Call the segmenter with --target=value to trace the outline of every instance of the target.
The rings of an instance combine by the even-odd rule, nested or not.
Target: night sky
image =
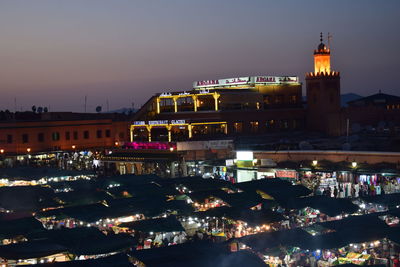
[[[381,90],[386,93],[400,95],[398,78],[400,67],[400,0],[373,1],[365,0],[306,1],[224,0],[167,0],[154,1],[150,0],[0,0],[0,109],[15,110],[14,98],[17,103],[17,110],[26,110],[33,106],[50,106],[50,111],[83,111],[85,94],[88,100],[88,111],[94,112],[97,105],[102,105],[105,110],[107,98],[110,110],[123,107],[140,106],[152,95],[157,92],[189,90],[194,80],[213,79],[252,75],[298,75],[303,81],[305,72],[313,70],[312,51],[319,45],[319,32],[332,33],[332,69],[341,72],[342,93],[354,92],[363,95],[373,94]]]

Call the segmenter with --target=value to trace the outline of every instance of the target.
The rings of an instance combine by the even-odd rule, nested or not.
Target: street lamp
[[[75,149],[77,147],[74,145],[72,145],[72,149]]]
[[[313,160],[312,163],[313,166],[317,166],[318,162],[317,160]]]
[[[174,147],[170,147],[170,151],[173,152],[174,151]]]
[[[119,144],[120,143],[116,141],[115,144],[115,146],[118,146]]]
[[[3,154],[4,153],[4,149],[0,149],[0,153]]]
[[[352,167],[355,168],[357,167],[357,162],[355,161],[352,162]]]
[[[31,148],[27,148],[27,152],[30,153],[31,152]]]

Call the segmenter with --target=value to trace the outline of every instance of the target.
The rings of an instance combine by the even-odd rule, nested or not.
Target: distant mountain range
[[[352,93],[348,93],[346,94],[342,94],[341,97],[341,103],[342,107],[347,107],[347,103],[351,101],[356,100],[364,97],[357,94]]]
[[[134,113],[138,110],[137,109],[131,108],[120,108],[120,109],[108,111],[109,112],[103,112],[106,113],[123,113],[125,114]]]

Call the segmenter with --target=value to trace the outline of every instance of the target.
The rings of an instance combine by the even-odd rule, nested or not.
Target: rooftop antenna
[[[86,114],[87,100],[87,95],[85,95],[84,106],[84,111]]]
[[[328,48],[330,51],[330,43],[333,36],[328,32]]]
[[[320,41],[322,44],[323,40],[323,33],[321,31],[320,36]]]
[[[109,104],[108,97],[106,100],[107,112],[109,112]]]

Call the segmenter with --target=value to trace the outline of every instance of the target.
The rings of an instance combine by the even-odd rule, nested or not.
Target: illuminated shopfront
[[[194,82],[192,90],[175,92],[166,92],[155,95],[137,112],[130,128],[130,141],[161,141],[165,142],[201,139],[207,137],[222,138],[226,135],[253,134],[284,130],[298,129],[302,127],[305,113],[301,101],[301,84],[297,76],[251,76],[224,79],[199,81]]]
[[[194,111],[195,112],[203,110],[213,110],[218,111],[220,107],[218,107],[220,95],[218,92],[210,92],[207,90],[203,90],[195,93],[182,92],[174,94],[170,93],[163,93],[159,95],[156,99],[156,103],[157,107],[156,109],[158,114],[164,112]]]
[[[130,129],[131,141],[167,141],[169,142],[189,139],[194,136],[205,135],[219,135],[217,134],[225,135],[228,133],[227,126],[227,122],[222,121],[214,122],[196,122],[190,123],[183,120],[159,120],[155,121],[135,121]],[[147,136],[147,140],[142,140]]]

